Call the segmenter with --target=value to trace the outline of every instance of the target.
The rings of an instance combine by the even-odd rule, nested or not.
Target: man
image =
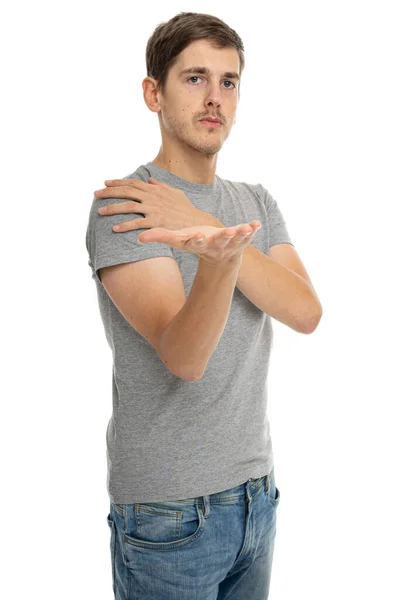
[[[146,50],[148,73],[142,84],[146,106],[158,115],[162,141],[157,157],[121,180],[113,180],[95,195],[90,214],[86,241],[107,339],[113,354],[113,413],[107,428],[107,488],[109,492],[113,589],[116,598],[163,600],[223,600],[260,600],[268,597],[276,526],[276,511],[280,495],[275,483],[273,454],[267,414],[267,376],[272,337],[271,316],[300,333],[312,333],[321,318],[322,308],[303,265],[294,248],[277,202],[262,185],[227,181],[216,175],[217,156],[235,121],[243,59],[241,40],[236,33],[216,17],[194,13],[181,13],[154,31]],[[222,121],[217,126],[201,120],[205,118]]]

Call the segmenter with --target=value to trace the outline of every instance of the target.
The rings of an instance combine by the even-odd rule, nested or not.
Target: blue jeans
[[[115,504],[110,501],[110,512],[107,519],[111,534],[110,543],[114,598],[120,600],[267,600],[269,592],[276,528],[276,511],[281,495],[275,484],[274,468],[270,474],[257,479],[250,479],[246,482],[223,492],[183,500],[134,504]]]

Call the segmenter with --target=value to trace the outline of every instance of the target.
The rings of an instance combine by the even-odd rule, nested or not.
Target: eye
[[[225,80],[224,83],[226,82],[230,83],[233,87],[234,88],[230,88],[225,86],[223,87],[226,87],[226,89],[234,89],[236,87],[234,83],[228,80]],[[190,77],[187,81],[189,81],[195,79],[200,79],[200,77],[198,76],[194,76]]]

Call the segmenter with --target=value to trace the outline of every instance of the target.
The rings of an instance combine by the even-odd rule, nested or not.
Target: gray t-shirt
[[[111,502],[120,504],[179,500],[216,493],[270,473],[274,463],[267,409],[267,377],[273,336],[271,317],[256,307],[236,286],[225,328],[201,380],[194,382],[183,380],[167,369],[151,344],[133,328],[113,303],[98,277],[98,268],[166,255],[175,259],[181,272],[187,298],[199,265],[197,255],[157,242],[139,244],[137,238],[146,228],[120,233],[111,230],[114,224],[146,216],[142,213],[102,216],[98,214],[98,207],[127,200],[112,198],[94,199],[90,210],[86,239],[92,277],[96,283],[99,307],[107,340],[112,352],[112,390],[113,410],[106,431],[107,489]],[[262,185],[230,181],[216,176],[213,184],[194,184],[171,173],[149,161],[123,179],[137,179],[148,183],[148,178],[153,177],[183,191],[196,208],[212,214],[227,226],[258,220],[263,224],[251,244],[267,255],[270,246],[282,243],[292,244],[281,212],[275,200]]]

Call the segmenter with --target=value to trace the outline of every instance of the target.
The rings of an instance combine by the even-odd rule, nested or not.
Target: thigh
[[[205,519],[203,508],[199,505],[186,504],[173,502],[158,502],[132,505],[115,505],[111,503],[108,519],[114,539],[111,543],[111,550],[113,569],[113,589],[116,600],[142,600],[146,598],[153,600],[217,600],[220,577],[213,567],[210,555],[205,546],[211,543],[206,534],[213,529],[208,527],[209,519]]]
[[[129,574],[126,568],[123,552],[123,543],[121,539],[121,528],[116,526],[119,519],[116,515],[116,512],[111,502],[110,507],[110,512],[107,517],[107,522],[110,528],[110,547],[111,557],[112,579],[112,587],[115,600],[129,600]]]
[[[256,500],[256,509],[253,534],[257,542],[256,548],[252,560],[246,559],[244,563],[236,564],[219,586],[219,592],[217,600],[241,600],[245,599],[258,600],[267,600],[269,595],[276,530],[276,510],[280,500],[280,492],[275,483],[274,468],[266,480],[266,487]]]
[[[217,600],[268,600],[271,575],[274,545],[274,540],[272,539],[268,550],[265,555],[258,556],[247,566],[233,573],[229,574],[220,585]]]

